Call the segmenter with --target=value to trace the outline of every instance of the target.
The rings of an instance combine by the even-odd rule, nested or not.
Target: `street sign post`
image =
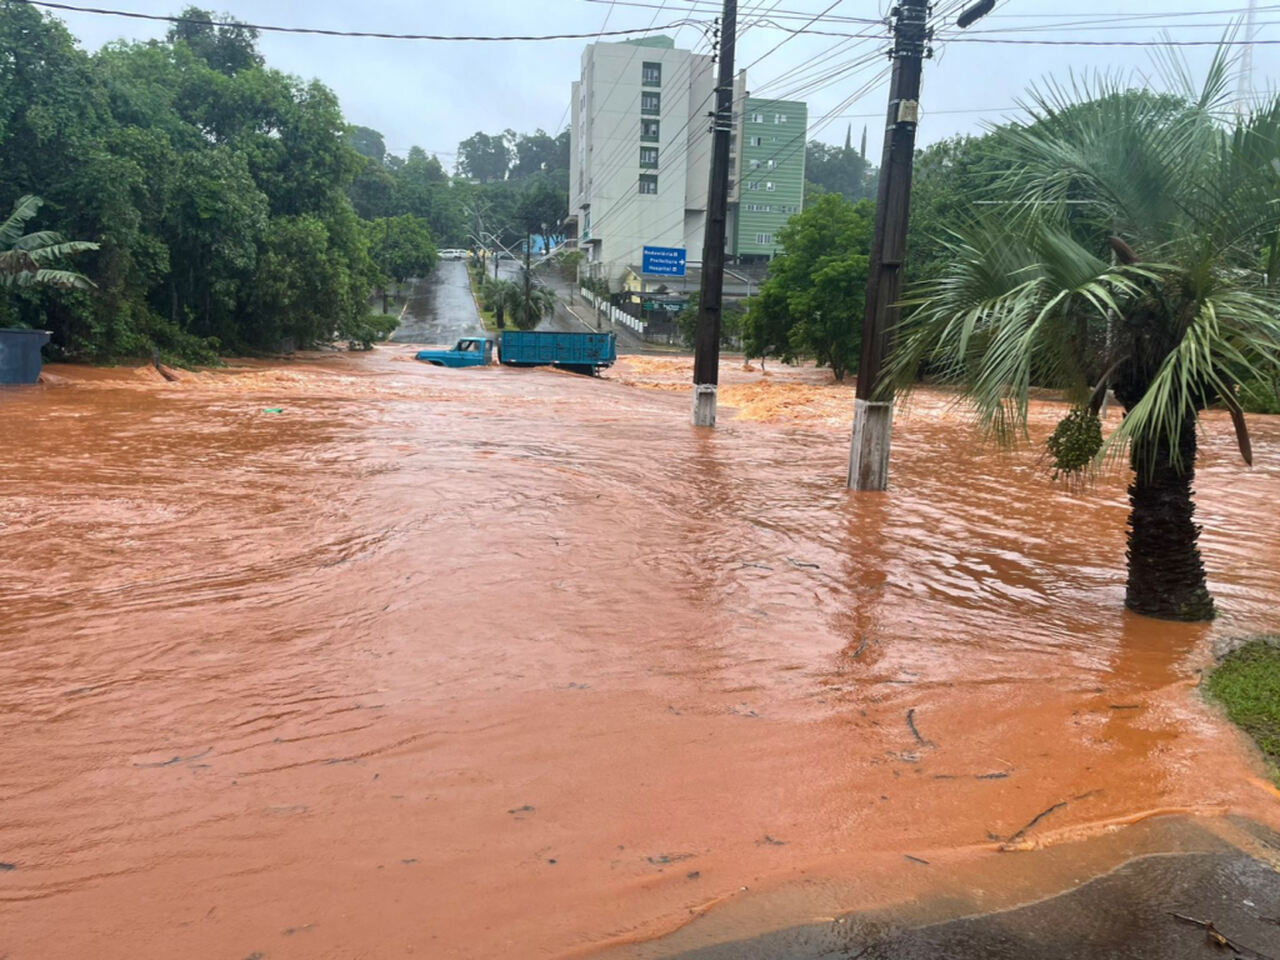
[[[642,251],[642,273],[652,275],[683,277],[686,273],[686,250],[682,248],[675,248],[651,246],[645,245]]]

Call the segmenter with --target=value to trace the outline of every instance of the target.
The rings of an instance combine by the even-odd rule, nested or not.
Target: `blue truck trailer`
[[[502,364],[521,366],[552,365],[588,373],[612,366],[617,358],[616,335],[611,333],[524,331],[506,331],[502,332],[499,347],[499,360]]]
[[[497,350],[499,363],[514,366],[554,365],[578,372],[591,373],[610,366],[617,360],[616,335],[611,333],[520,331],[503,331]],[[438,366],[450,367],[483,366],[492,361],[494,341],[485,337],[463,337],[450,350],[422,350],[415,355],[418,360]]]

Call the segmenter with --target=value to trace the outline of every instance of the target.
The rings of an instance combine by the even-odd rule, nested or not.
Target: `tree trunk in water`
[[[1172,465],[1168,439],[1134,445],[1130,456],[1135,475],[1129,488],[1128,575],[1126,606],[1137,613],[1166,620],[1191,621],[1211,620],[1215,615],[1214,603],[1207,589],[1204,567],[1197,543],[1200,528],[1194,521],[1195,504],[1192,500],[1196,449],[1196,417],[1190,413],[1184,419],[1178,442],[1181,467]]]

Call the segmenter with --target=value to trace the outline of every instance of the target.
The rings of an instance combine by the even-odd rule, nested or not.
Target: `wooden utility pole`
[[[727,217],[730,138],[733,127],[734,68],[737,0],[724,0],[720,29],[718,76],[715,111],[712,115],[712,151],[702,263],[702,278],[699,309],[695,332],[695,350],[692,421],[695,426],[714,427],[716,420],[716,411]]]
[[[922,62],[928,53],[927,0],[901,0],[895,12],[893,63],[867,285],[860,365],[858,374],[848,484],[854,490],[884,490],[887,486],[892,426],[893,399],[890,386],[882,385],[883,367],[897,319],[906,242]]]

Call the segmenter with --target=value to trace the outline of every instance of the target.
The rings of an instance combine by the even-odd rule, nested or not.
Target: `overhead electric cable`
[[[645,34],[689,26],[705,26],[707,22],[686,18],[663,25],[595,32],[534,35],[446,35],[337,30],[313,27],[297,27],[173,15],[149,14],[133,11],[83,6],[46,0],[16,0],[31,6],[63,11],[188,25],[244,28],[264,32],[328,36],[332,37],[451,42],[488,42],[539,41],[594,39],[605,36],[621,36]]]

